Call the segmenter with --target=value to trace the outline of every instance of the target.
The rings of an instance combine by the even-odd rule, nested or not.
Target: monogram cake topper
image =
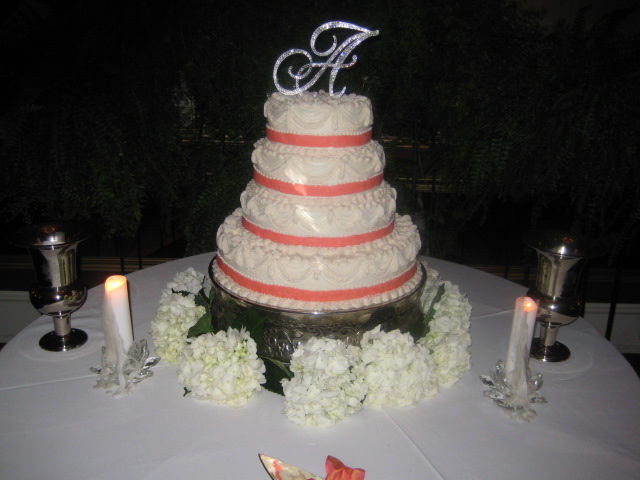
[[[312,34],[310,44],[312,53],[319,57],[330,57],[325,61],[314,61],[313,57],[308,51],[300,49],[292,49],[288,50],[278,57],[273,70],[273,80],[278,91],[285,95],[294,95],[303,93],[313,86],[329,67],[331,69],[329,81],[329,95],[334,96],[341,96],[345,93],[346,87],[336,94],[334,90],[334,83],[337,75],[342,68],[349,68],[357,62],[357,55],[353,54],[349,62],[348,57],[357,46],[368,38],[379,34],[378,30],[373,31],[357,25],[341,21],[332,21],[319,26]],[[303,55],[309,61],[296,70],[290,65],[287,70],[289,77],[295,81],[295,88],[287,89],[278,82],[278,70],[287,57],[298,54]],[[333,42],[331,47],[324,51],[317,51],[316,46],[316,39],[325,31],[339,28],[360,32],[349,37],[338,46],[337,36],[333,35]],[[319,68],[315,75],[305,83],[300,84],[311,75],[314,68]]]

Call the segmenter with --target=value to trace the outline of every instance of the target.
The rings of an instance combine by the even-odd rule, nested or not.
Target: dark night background
[[[524,268],[532,261],[519,237],[529,228],[559,227],[605,239],[610,253],[593,264],[603,270],[600,296],[607,297],[616,267],[624,270],[623,294],[626,301],[637,301],[640,204],[638,145],[640,137],[640,37],[638,33],[638,2],[602,2],[585,9],[567,7],[568,2],[533,2],[438,0],[372,0],[367,2],[77,1],[5,1],[0,9],[0,46],[3,64],[0,70],[0,218],[5,234],[28,222],[70,218],[86,224],[93,234],[79,252],[86,257],[166,258],[214,250],[216,228],[239,203],[239,196],[251,175],[250,151],[264,132],[263,103],[273,88],[271,73],[276,57],[291,47],[308,49],[310,33],[323,22],[340,19],[381,31],[356,49],[358,65],[338,75],[336,85],[372,98],[376,122],[373,136],[385,144],[388,166],[385,177],[399,192],[398,210],[414,215],[423,232],[424,253],[465,263]],[[24,251],[2,243],[0,259],[7,270]],[[1,288],[24,290],[26,269]],[[548,16],[531,7],[548,7]]]

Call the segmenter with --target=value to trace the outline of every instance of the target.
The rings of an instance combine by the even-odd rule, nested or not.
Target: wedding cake
[[[294,424],[330,427],[364,407],[382,408],[415,405],[453,383],[470,368],[469,303],[456,287],[417,260],[421,238],[409,217],[396,214],[396,193],[384,179],[385,158],[381,145],[372,139],[373,112],[368,98],[334,91],[335,76],[340,69],[350,67],[357,61],[351,50],[365,39],[379,33],[341,20],[323,24],[312,33],[311,50],[316,56],[327,57],[326,63],[314,61],[310,52],[291,48],[279,57],[272,72],[277,91],[265,103],[266,137],[256,142],[252,157],[254,174],[240,198],[240,207],[228,216],[217,232],[218,251],[209,264],[210,292],[204,275],[192,269],[177,274],[164,291],[151,329],[155,348],[165,361],[178,365],[178,377],[185,390],[195,397],[237,407],[246,404],[262,387],[284,395],[284,413]],[[287,89],[278,80],[278,68],[291,55],[303,56],[308,62],[297,69],[287,68],[294,87]],[[340,44],[334,34],[332,47],[321,52],[314,43],[322,32],[337,29],[356,32]],[[310,93],[309,88],[330,68],[328,92]]]
[[[312,312],[344,311],[387,304],[415,292],[424,275],[417,259],[420,248],[420,236],[410,217],[396,214],[396,192],[383,178],[385,159],[381,145],[372,138],[373,113],[369,99],[355,94],[335,96],[322,92],[287,95],[277,92],[269,97],[263,109],[267,121],[266,136],[256,143],[252,156],[254,175],[240,198],[241,207],[232,213],[219,228],[217,235],[218,254],[212,265],[213,280],[227,291],[245,300],[270,307]]]

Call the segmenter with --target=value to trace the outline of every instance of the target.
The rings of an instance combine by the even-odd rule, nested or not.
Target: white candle
[[[105,293],[103,305],[103,312],[102,323],[105,336],[105,344],[108,358],[115,360],[128,352],[133,343],[133,335],[129,302],[127,282],[126,277],[120,275],[116,275],[108,278],[105,284]]]
[[[510,338],[505,365],[505,375],[507,380],[511,385],[515,385],[516,381],[516,377],[520,377],[525,374],[530,350],[537,311],[537,304],[530,297],[518,297],[515,303],[515,307]]]

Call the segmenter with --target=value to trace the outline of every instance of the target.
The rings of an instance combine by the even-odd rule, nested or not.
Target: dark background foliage
[[[263,103],[274,89],[271,76],[276,57],[291,47],[307,48],[311,32],[324,21],[342,19],[382,31],[358,47],[359,64],[338,76],[336,86],[371,97],[375,110],[375,137],[385,142],[388,160],[387,179],[400,191],[399,209],[425,218],[425,242],[431,254],[446,256],[468,224],[480,224],[497,204],[518,212],[523,227],[561,226],[597,236],[612,236],[612,256],[636,240],[640,219],[638,143],[640,138],[640,36],[619,30],[619,24],[638,12],[635,2],[588,24],[585,11],[548,29],[541,26],[540,15],[509,1],[413,0],[354,2],[251,2],[119,0],[51,2],[8,1],[1,12],[0,159],[3,165],[0,188],[0,214],[4,225],[58,218],[83,220],[102,236],[135,236],[153,221],[172,226],[190,254],[215,249],[215,229],[239,203],[239,196],[251,175],[251,144],[264,134]],[[446,192],[418,197],[401,178],[437,178]],[[408,157],[402,153],[412,146],[425,146]]]

